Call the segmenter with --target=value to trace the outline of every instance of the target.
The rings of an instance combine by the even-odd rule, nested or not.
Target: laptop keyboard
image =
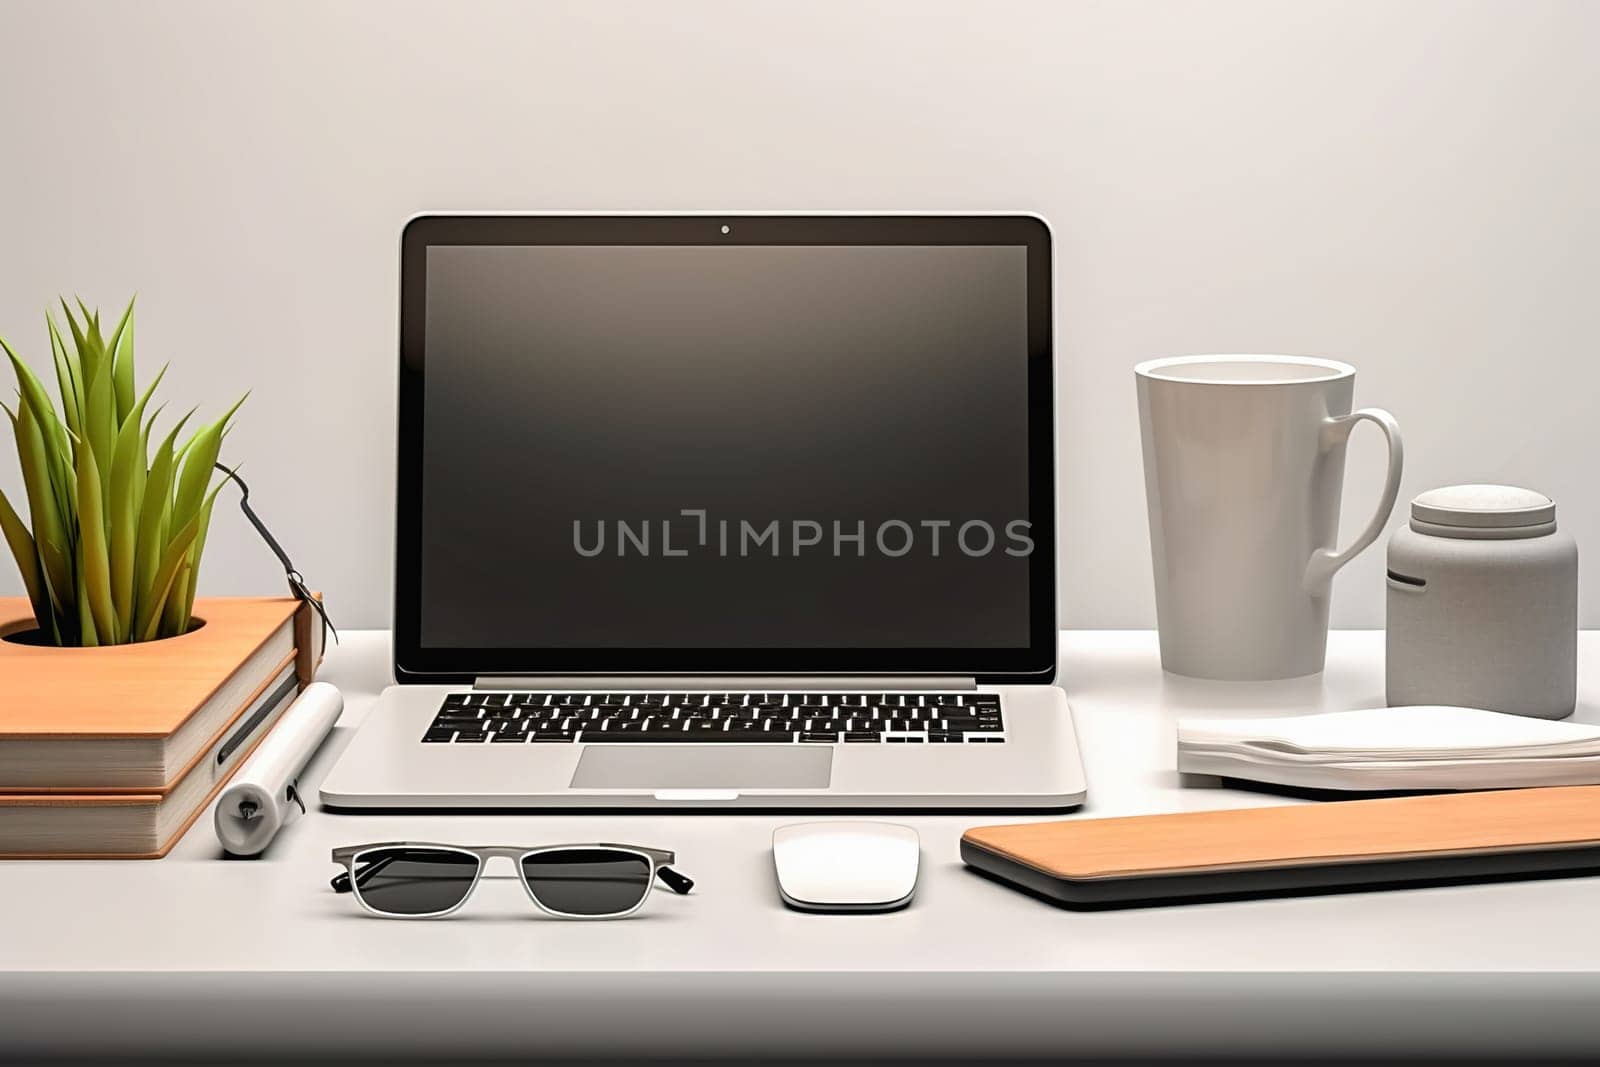
[[[494,692],[450,694],[421,740],[428,743],[778,743],[1000,743],[1006,739],[999,697],[988,693],[892,693],[738,692],[648,693]]]

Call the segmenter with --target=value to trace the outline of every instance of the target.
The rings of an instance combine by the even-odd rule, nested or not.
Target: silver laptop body
[[[1050,233],[1040,218],[1021,215],[421,216],[403,235],[394,685],[385,690],[320,788],[331,809],[1064,809],[1082,804],[1086,790],[1070,708],[1056,685],[1054,457]]]

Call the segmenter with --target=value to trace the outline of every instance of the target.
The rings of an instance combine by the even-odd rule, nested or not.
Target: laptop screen
[[[611,650],[970,650],[1027,648],[1032,637],[1034,552],[1048,555],[1030,493],[1029,258],[1024,244],[681,245],[433,243],[425,249],[425,375],[421,387],[417,635],[422,649]]]

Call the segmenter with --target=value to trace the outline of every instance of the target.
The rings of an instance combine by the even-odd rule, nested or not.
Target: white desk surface
[[[923,835],[923,878],[911,908],[885,916],[814,916],[785,910],[772,883],[770,832],[803,816],[336,816],[313,809],[256,861],[223,860],[206,813],[165,861],[0,863],[0,1054],[73,1050],[92,1055],[116,1050],[459,1054],[467,1050],[645,1055],[1014,1054],[1100,1055],[1469,1052],[1477,1055],[1600,1052],[1600,879],[1588,878],[1087,913],[1060,910],[969,873],[958,860],[959,832],[995,816],[903,817]],[[1217,684],[1162,675],[1150,632],[1067,632],[1060,678],[1074,709],[1090,785],[1088,805],[1073,818],[1298,802],[1281,797],[1180,782],[1174,770],[1174,721],[1184,714],[1371,707],[1383,703],[1381,632],[1335,633],[1324,676],[1279,683]],[[331,846],[402,838],[516,844],[612,839],[673,849],[698,888],[687,898],[659,891],[633,920],[576,924],[539,917],[513,878],[486,879],[465,911],[445,922],[393,922],[370,917],[328,888]],[[388,677],[387,634],[358,631],[330,650],[322,675],[346,693],[343,723],[306,776],[309,797]],[[1600,633],[1581,639],[1580,718],[1600,720]]]

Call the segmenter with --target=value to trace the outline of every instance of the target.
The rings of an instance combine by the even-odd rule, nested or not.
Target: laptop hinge
[[[723,690],[862,690],[873,691],[896,690],[973,690],[978,687],[973,676],[882,676],[677,675],[657,676],[634,675],[551,676],[546,674],[516,676],[486,676],[475,679],[474,688],[482,690],[526,689],[682,691],[700,689]]]

